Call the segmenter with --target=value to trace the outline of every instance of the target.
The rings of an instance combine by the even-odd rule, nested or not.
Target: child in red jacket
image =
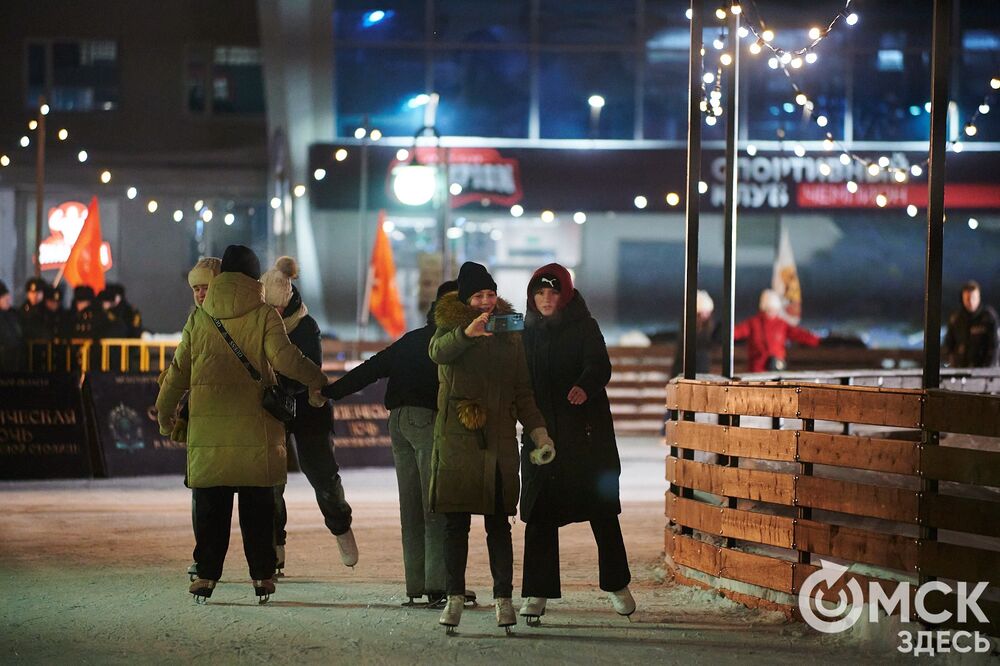
[[[782,306],[781,296],[769,288],[761,293],[759,306],[760,312],[735,326],[734,331],[734,340],[747,339],[747,350],[749,365],[749,372],[762,372],[768,370],[780,370],[784,368],[786,356],[786,343],[788,339],[801,344],[814,347],[819,345],[820,339],[808,330],[790,324],[779,316]]]

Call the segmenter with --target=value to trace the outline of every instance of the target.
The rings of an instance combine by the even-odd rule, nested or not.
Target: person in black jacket
[[[1000,336],[998,315],[993,308],[982,303],[980,285],[973,280],[963,284],[961,295],[962,307],[954,312],[949,317],[944,345],[945,358],[951,367],[991,367],[997,365],[1000,360],[998,340]]]
[[[521,518],[526,523],[522,591],[524,604],[519,612],[533,625],[544,612],[547,598],[560,598],[558,527],[573,523],[589,521],[598,547],[600,587],[609,594],[615,611],[628,617],[636,608],[628,586],[631,579],[620,524],[619,477],[621,469],[606,386],[611,376],[611,364],[604,339],[582,296],[573,287],[570,273],[560,264],[549,264],[537,270],[529,282],[524,342],[535,398],[559,454],[551,464],[543,466],[530,464],[529,455],[533,448],[526,434],[522,437],[521,464]]]
[[[308,393],[301,384],[279,375],[279,380],[285,390],[296,395],[296,416],[287,426],[288,433],[293,438],[300,467],[313,488],[327,527],[336,538],[343,565],[352,567],[358,562],[358,549],[352,529],[352,510],[346,499],[331,441],[333,418],[329,402],[318,408],[310,405]],[[298,277],[298,263],[291,257],[283,256],[276,261],[274,268],[264,273],[260,279],[264,286],[264,301],[273,306],[282,317],[289,339],[306,357],[322,367],[321,333],[317,323],[311,316],[291,280]],[[275,535],[278,570],[284,569],[287,513],[283,496],[285,485],[275,487]]]
[[[426,595],[429,607],[443,607],[445,598],[444,530],[446,516],[429,512],[428,499],[434,424],[437,412],[438,370],[428,353],[429,343],[436,329],[433,303],[427,315],[427,325],[407,333],[394,343],[323,389],[323,395],[338,400],[350,395],[383,378],[389,378],[383,405],[390,411],[389,426],[398,484],[404,567],[406,584],[407,606],[415,605],[413,600]],[[457,291],[457,283],[449,280],[438,288],[438,299],[447,292]]]
[[[4,282],[0,280],[0,372],[12,372],[22,370],[24,358],[24,343],[19,315],[17,311],[12,308],[12,296]]]

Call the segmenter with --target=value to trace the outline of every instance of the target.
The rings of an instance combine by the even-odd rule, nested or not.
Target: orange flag
[[[371,313],[378,321],[386,332],[394,339],[400,337],[405,331],[406,325],[404,312],[396,283],[396,273],[391,246],[383,227],[386,212],[382,209],[379,214],[374,245],[369,270],[370,282],[369,308]]]
[[[73,286],[87,285],[93,288],[95,293],[102,291],[105,287],[104,271],[101,265],[100,257],[102,242],[102,237],[98,204],[98,200],[95,195],[88,206],[88,213],[80,233],[72,248],[63,270],[63,277]]]

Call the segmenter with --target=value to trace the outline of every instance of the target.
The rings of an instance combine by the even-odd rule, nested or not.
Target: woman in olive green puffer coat
[[[187,480],[195,495],[196,531],[195,559],[199,577],[192,586],[191,593],[207,598],[221,574],[228,543],[234,491],[239,493],[241,526],[252,579],[261,596],[274,589],[270,580],[275,570],[272,487],[286,482],[285,426],[262,408],[264,386],[276,383],[275,370],[316,392],[328,382],[323,372],[290,342],[279,314],[264,302],[258,260],[248,247],[230,246],[224,255],[220,274],[213,279],[204,304],[187,320],[179,346],[162,382],[156,405],[161,433],[170,434],[176,404],[185,391],[190,390],[187,444]],[[217,318],[263,379],[255,382],[213,322]]]
[[[536,447],[552,452],[552,442],[546,431],[544,418],[536,406],[520,332],[490,333],[485,330],[489,317],[514,313],[509,303],[497,298],[496,285],[484,266],[467,261],[458,273],[458,291],[441,296],[434,309],[437,329],[429,345],[430,358],[438,364],[439,390],[431,468],[430,509],[446,515],[444,548],[448,602],[438,622],[450,629],[458,625],[465,600],[465,575],[471,514],[484,515],[498,626],[509,627],[517,622],[511,603],[513,560],[509,517],[515,513],[519,494],[519,453],[515,424],[520,421]]]

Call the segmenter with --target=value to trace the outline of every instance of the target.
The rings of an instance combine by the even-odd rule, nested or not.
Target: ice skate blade
[[[511,626],[506,626],[504,627],[503,627],[505,631],[505,635],[508,637],[514,636],[515,635],[513,631]]]
[[[457,627],[453,625],[445,625],[446,635],[449,636],[455,636],[457,632]]]
[[[264,594],[266,595],[259,595],[258,598],[258,605],[262,605],[266,604],[269,600],[270,595],[268,594]]]
[[[192,594],[193,599],[197,605],[204,605],[207,603],[208,597],[203,595]]]
[[[536,628],[541,626],[540,616],[530,615],[523,615],[525,622],[527,626]]]

